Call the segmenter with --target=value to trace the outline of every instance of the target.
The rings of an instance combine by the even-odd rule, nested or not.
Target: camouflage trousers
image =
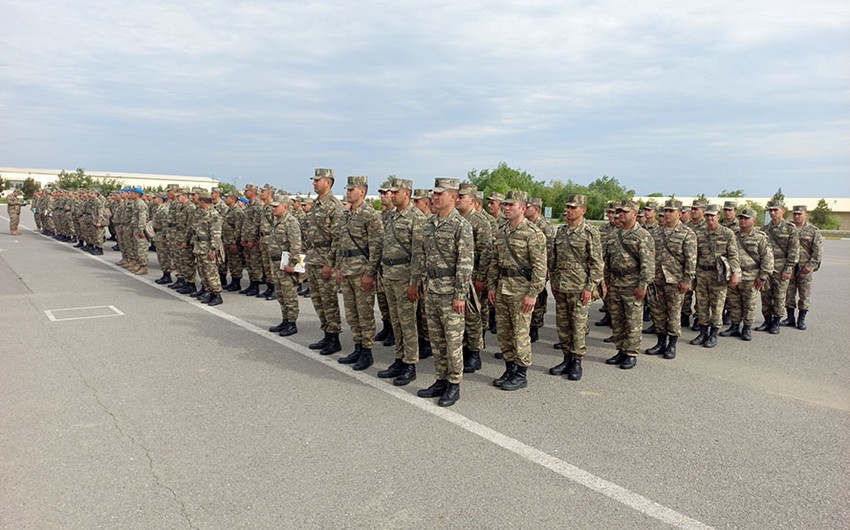
[[[755,321],[757,292],[754,285],[754,280],[742,281],[733,288],[729,288],[727,294],[727,304],[730,314],[732,324],[739,324],[752,325]]]
[[[691,284],[691,289],[684,294],[682,302],[682,306],[681,315],[685,315],[689,316],[693,314],[692,306],[694,305],[694,295],[696,291],[696,278]]]
[[[782,280],[780,272],[773,272],[770,276],[761,289],[762,313],[766,319],[769,317],[781,317],[785,316],[785,304],[788,288],[789,280]]]
[[[436,380],[446,380],[450,383],[457,384],[461,382],[463,377],[463,365],[462,346],[464,327],[464,315],[454,311],[452,307],[453,295],[427,293],[425,302],[429,333],[435,365]]]
[[[10,232],[13,231],[17,231],[20,221],[20,215],[19,213],[15,213],[9,212],[10,226]]]
[[[291,322],[296,322],[299,314],[299,307],[297,294],[296,290],[297,274],[289,274],[279,268],[279,263],[271,263],[272,276],[270,281],[274,281],[275,292],[277,300],[280,306],[282,319]],[[241,269],[239,273],[241,276]],[[238,278],[240,276],[233,276]]]
[[[716,270],[704,271],[698,270],[697,275],[696,309],[697,321],[700,325],[718,328],[722,326],[722,314],[727,294],[727,284],[718,280]]]
[[[681,324],[682,302],[685,295],[679,292],[677,284],[671,284],[656,282],[654,284],[654,295],[649,301],[652,320],[656,328],[656,334],[665,334],[671,336],[681,336]]]
[[[388,306],[390,320],[392,324],[395,337],[395,344],[394,348],[395,358],[401,360],[406,364],[416,364],[419,359],[417,321],[416,317],[419,301],[410,301],[407,295],[408,281],[402,280],[392,280],[384,279],[383,284]]]
[[[55,232],[55,224],[54,219],[52,215],[45,215],[43,218],[43,229],[45,229],[51,232]]]
[[[544,317],[547,310],[548,296],[547,288],[544,286],[543,290],[538,294],[535,303],[532,313],[530,324],[533,327],[540,328],[544,326]]]
[[[269,254],[268,242],[269,236],[263,236],[260,248],[262,267],[261,279],[264,275],[268,282],[272,282],[272,273],[271,258]]]
[[[481,327],[481,312],[480,307],[486,305],[486,300],[482,297],[484,293],[476,293],[478,300],[478,309],[474,308],[471,299],[467,303],[466,310],[464,315],[465,325],[465,329],[463,345],[470,350],[475,351],[480,351],[483,347],[483,335]]]
[[[485,331],[489,329],[489,316],[492,309],[489,303],[489,291],[485,288],[480,295],[481,307],[481,314],[480,312],[482,330]],[[483,333],[482,335],[482,341],[483,339]]]
[[[157,260],[158,260],[161,270],[163,274],[170,274],[173,269],[171,262],[168,242],[163,235],[157,234],[155,240]]]
[[[42,231],[44,223],[43,222],[43,217],[40,213],[36,212],[35,214],[34,212],[34,220],[38,231]]]
[[[357,344],[361,344],[363,348],[372,348],[376,329],[374,312],[375,300],[375,289],[374,285],[367,291],[363,291],[361,283],[363,275],[342,276],[341,282],[346,320],[352,332],[353,342]]]
[[[93,227],[93,234],[91,243],[98,248],[102,248],[104,244],[105,238],[105,228],[101,227]]]
[[[382,321],[391,321],[391,315],[389,306],[388,299],[386,292],[386,287],[384,283],[387,280],[382,280],[383,288],[377,290],[376,294],[377,302],[381,317]]]
[[[216,260],[210,260],[206,253],[194,253],[194,259],[197,264],[197,266],[203,288],[210,292],[217,294],[221,293],[222,287],[220,281]]]
[[[584,356],[587,350],[586,345],[586,340],[588,316],[588,306],[582,305],[581,300],[581,292],[566,293],[562,292],[553,292],[556,310],[556,325],[560,344],[564,353],[571,353],[580,357]]]
[[[253,248],[243,247],[243,254],[250,281],[260,281],[263,274],[262,253],[258,242],[254,242]]]
[[[135,247],[136,261],[140,266],[147,267],[149,263],[149,251],[148,251],[150,244],[146,237],[143,234],[140,238],[138,232],[133,235],[133,240]]]
[[[531,365],[532,359],[531,344],[529,334],[532,314],[523,312],[522,307],[524,295],[505,295],[497,291],[495,295],[495,302],[497,337],[500,349],[506,362],[511,361],[522,367],[527,367]]]
[[[243,274],[243,268],[244,268],[242,252],[242,247],[236,245],[226,245],[226,265],[232,279],[241,279]],[[235,250],[232,249],[235,246]]]
[[[788,285],[785,303],[785,308],[797,308],[801,310],[810,310],[811,291],[812,273],[805,274],[799,269],[791,278]]]
[[[178,243],[180,246],[178,249],[178,275],[184,278],[186,282],[193,283],[195,280],[195,272],[196,268],[195,263],[195,256],[193,250],[190,248],[183,248],[182,244]]]
[[[610,287],[608,291],[609,312],[612,322],[612,330],[617,350],[632,356],[636,356],[640,348],[643,320],[643,301],[636,298],[634,292],[634,287]]]
[[[338,295],[338,287],[333,275],[327,280],[323,279],[321,266],[309,266],[307,270],[311,293],[311,300],[314,308],[319,318],[322,331],[329,333],[340,333],[341,329],[341,320]]]
[[[417,306],[417,310],[416,314],[418,335],[423,341],[430,342],[427,314],[425,304],[422,300],[424,299],[423,291],[420,287],[420,302]]]

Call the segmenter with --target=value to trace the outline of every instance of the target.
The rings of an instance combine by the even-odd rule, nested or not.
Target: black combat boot
[[[667,342],[667,335],[659,333],[657,336],[657,341],[656,345],[644,351],[649,355],[657,355],[661,354],[666,350]]]
[[[787,317],[781,321],[781,325],[792,327],[796,327],[795,308],[793,307],[786,307],[786,311]]]
[[[194,292],[189,294],[190,297],[195,298],[199,298],[206,294],[207,292],[205,288],[202,283],[202,286],[198,290]]]
[[[637,356],[632,356],[626,355],[626,359],[621,363],[620,362],[619,368],[623,370],[628,370],[633,368],[636,366],[636,362]]]
[[[179,293],[188,295],[193,293],[196,291],[196,287],[194,283],[186,282],[185,282],[184,286],[175,291]]]
[[[693,331],[700,331],[700,325],[699,325],[697,317],[694,317],[694,322],[690,329]]]
[[[680,317],[680,322],[683,329],[689,327],[690,325],[690,316],[686,314],[682,313]]]
[[[533,343],[537,342],[539,339],[539,327],[531,326],[530,329],[529,334],[530,342]]]
[[[103,251],[102,247],[94,247],[92,251],[92,255],[101,256],[103,255]]]
[[[801,309],[796,323],[796,328],[799,330],[807,330],[806,323],[806,317],[809,310]]]
[[[448,384],[447,380],[436,380],[431,386],[425,389],[422,389],[417,392],[417,396],[423,398],[430,398],[434,397],[443,396],[446,391]]]
[[[383,341],[382,344],[387,347],[391,347],[395,345],[395,337],[393,329],[391,325],[389,328],[389,332],[387,336]]]
[[[553,344],[553,348],[557,350],[562,350],[562,344],[559,342]]]
[[[480,354],[480,350],[470,350],[470,365],[472,369],[470,373],[474,373],[476,371],[481,369],[482,365]],[[466,372],[466,366],[464,366],[464,372]]]
[[[359,359],[362,352],[362,344],[356,343],[354,346],[354,350],[346,356],[339,359],[338,362],[340,364],[353,364],[357,363]]]
[[[650,309],[648,304],[644,304],[643,315],[643,321],[646,322],[650,322],[651,320],[651,314]]]
[[[493,335],[497,334],[496,322],[495,317],[495,310],[491,309],[488,319],[488,331]]]
[[[328,333],[328,343],[324,346],[320,352],[321,355],[329,355],[341,351],[341,345],[339,341],[339,333]]]
[[[227,275],[226,273],[224,274],[219,274],[220,282],[220,284],[224,289],[227,285]]]
[[[277,296],[276,295],[276,290],[273,284],[270,284],[269,288],[266,290],[265,295],[265,299],[268,300],[276,300]]]
[[[403,364],[402,372],[393,380],[393,386],[404,386],[408,384],[416,379],[416,364]]]
[[[755,328],[754,327],[755,331],[766,331],[770,328],[772,323],[773,317],[772,315],[766,315],[763,323]]]
[[[736,337],[741,335],[740,328],[740,323],[732,323],[729,328],[719,333],[719,336],[724,337]]]
[[[746,341],[751,341],[752,339],[752,332],[751,325],[744,324],[741,331],[741,340]]]
[[[304,288],[303,282],[298,282],[297,285],[296,294],[299,296],[301,296]]]
[[[780,316],[772,316],[771,326],[767,330],[768,333],[776,335],[780,333]]]
[[[708,326],[699,326],[699,335],[690,341],[689,340],[689,344],[694,345],[702,345],[707,340],[708,336]]]
[[[425,359],[433,356],[431,347],[430,342],[426,340],[420,338],[418,341],[419,359]]]
[[[598,321],[593,324],[596,326],[610,326],[611,324],[611,320],[610,313],[605,313],[605,315]]]
[[[518,368],[515,362],[509,361],[505,362],[506,369],[504,373],[497,379],[493,381],[493,386],[500,387],[512,378],[516,372]]]
[[[619,365],[625,361],[629,356],[625,352],[621,351],[617,351],[615,355],[606,360],[605,363],[611,365]]]
[[[185,286],[186,282],[184,278],[179,278],[174,282],[167,286],[171,289],[179,289]]]
[[[215,306],[223,304],[223,300],[220,293],[214,293],[207,304],[207,305],[211,306]]]
[[[259,287],[260,281],[251,281],[249,287],[239,292],[247,296],[257,296],[259,292]]]
[[[570,353],[564,353],[564,358],[563,362],[549,369],[549,374],[559,376],[568,372],[573,362],[574,358],[574,354]]]
[[[308,345],[308,349],[319,350],[323,349],[329,340],[329,334],[325,331],[323,338],[316,342]]]
[[[254,282],[253,280],[249,280],[249,285],[245,288],[239,291],[239,294],[246,294],[250,288],[254,287]]]
[[[242,279],[233,277],[230,282],[225,289],[226,291],[231,292],[235,292],[241,290],[241,280]]]
[[[207,304],[211,301],[211,300],[213,296],[213,292],[205,292],[204,294],[196,298],[202,303]]]
[[[255,296],[259,298],[263,298],[267,296],[267,292],[268,293],[274,289],[273,284],[268,282],[264,282],[266,286],[266,287],[265,291],[262,291],[262,290],[258,288],[258,292]]]
[[[355,364],[353,365],[352,369],[356,371],[361,371],[371,367],[374,363],[372,352],[372,349],[363,347],[360,354],[359,358]]]
[[[82,241],[84,240],[78,240],[77,244],[76,245],[75,244],[73,248],[82,248],[87,245]]]
[[[311,298],[311,291],[309,285],[307,285],[303,291],[302,290],[301,296],[307,298]]]
[[[676,357],[676,353],[678,337],[672,335],[668,337],[667,346],[663,354],[663,358],[670,360]]]
[[[706,348],[712,348],[716,347],[717,343],[717,337],[719,328],[713,326],[709,328],[709,332],[708,336],[702,346]]]
[[[642,330],[643,335],[644,334],[657,334],[657,329],[654,323],[647,328]]]
[[[376,342],[382,342],[387,339],[388,336],[392,327],[391,320],[382,320],[382,329],[375,335],[374,340]]]
[[[728,311],[723,310],[723,317],[722,321],[723,325],[727,325],[727,326],[731,324],[731,315],[729,311]]]
[[[575,356],[571,365],[567,373],[567,377],[569,380],[576,381],[581,380],[583,373],[581,362],[581,356]]]
[[[453,405],[459,400],[460,396],[459,383],[448,383],[446,390],[437,402],[438,406],[443,407],[448,407]]]
[[[278,333],[282,331],[286,326],[288,324],[288,320],[284,319],[277,325],[268,328],[268,331],[274,333]]]
[[[391,365],[387,369],[379,371],[376,375],[380,378],[394,378],[400,376],[405,366],[401,359],[395,359]]]
[[[159,279],[155,280],[155,283],[161,285],[168,284],[172,283],[171,273],[163,273],[161,277]]]
[[[286,327],[279,332],[279,336],[284,337],[290,336],[296,334],[298,331],[296,323],[293,321],[289,321]]]

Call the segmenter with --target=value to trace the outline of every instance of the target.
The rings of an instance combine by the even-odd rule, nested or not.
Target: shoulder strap
[[[634,251],[625,244],[623,239],[622,230],[616,231],[616,234],[618,239],[621,246],[632,258],[640,266],[640,260],[638,256],[634,252]]]

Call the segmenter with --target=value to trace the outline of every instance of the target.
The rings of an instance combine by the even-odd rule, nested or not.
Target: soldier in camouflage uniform
[[[621,226],[621,221],[616,212],[616,207],[620,204],[617,200],[608,203],[607,213],[606,214],[609,222],[600,228],[600,238],[602,246],[603,258],[603,262],[606,263],[606,254],[608,250],[607,239]],[[603,279],[600,296],[602,296],[602,308],[599,310],[604,313],[603,318],[595,323],[596,326],[611,326],[611,319],[608,307],[607,286],[611,284],[611,271],[607,266],[603,268]],[[615,336],[612,334],[602,340],[605,343],[615,343]]]
[[[21,193],[20,190],[15,189],[7,199],[7,211],[10,221],[10,235],[20,236],[18,229],[20,218],[21,207],[23,202],[19,197]]]
[[[554,244],[555,230],[542,213],[543,209],[542,199],[538,198],[531,198],[527,206],[525,215],[528,220],[540,228],[546,238],[547,248],[547,255]],[[531,318],[530,333],[530,342],[533,343],[539,339],[539,329],[544,326],[544,319],[547,308],[548,300],[548,292],[545,287],[540,292],[537,297]]]
[[[655,238],[655,232],[660,226],[658,219],[658,203],[653,200],[648,200],[641,211],[644,215],[644,220],[641,226],[645,229]],[[643,321],[647,322],[651,321],[651,313],[649,296],[644,299]],[[656,333],[656,327],[654,322],[647,328],[642,331],[646,334],[652,334]]]
[[[486,347],[486,333],[489,328],[490,310],[489,297],[485,281],[485,285],[480,297],[481,303],[481,313],[482,339],[482,348]],[[479,189],[476,193],[476,205],[474,209],[486,219],[490,227],[491,235],[495,233],[496,228],[495,219],[490,215],[484,211],[484,192]]]
[[[349,176],[346,188],[346,197],[351,206],[342,216],[337,261],[337,278],[342,287],[347,323],[351,329],[354,343],[354,350],[347,356],[337,361],[342,364],[352,364],[355,371],[365,370],[373,364],[372,348],[375,332],[375,321],[374,314],[376,283],[378,266],[381,262],[383,235],[380,214],[375,210],[371,201],[364,201],[368,190],[367,176]]]
[[[432,356],[432,351],[428,329],[428,325],[426,309],[424,301],[424,281],[420,285],[420,303],[417,304],[417,312],[416,312],[419,347],[419,360],[428,358]],[[415,189],[412,198],[414,207],[421,212],[426,220],[431,216],[431,191],[427,189]],[[425,266],[423,262],[423,271]]]
[[[789,281],[785,304],[788,317],[780,323],[802,330],[806,330],[806,318],[810,307],[812,274],[819,269],[821,263],[822,249],[822,237],[819,229],[808,221],[808,211],[805,205],[793,206],[792,221],[799,234],[799,260]],[[799,317],[795,319],[795,308],[799,308]],[[796,305],[795,299],[799,298]]]
[[[547,272],[547,249],[546,238],[541,229],[524,217],[528,198],[526,193],[521,191],[509,191],[503,202],[507,222],[502,225],[495,237],[493,254],[488,275],[489,298],[496,311],[497,337],[506,367],[505,372],[492,383],[503,390],[511,391],[527,387],[527,368],[531,365],[532,355],[529,333],[532,311],[539,292],[545,287]]]
[[[390,189],[394,209],[384,225],[382,252],[382,260],[384,288],[389,306],[391,321],[395,335],[395,360],[387,369],[377,372],[379,378],[393,378],[393,386],[404,386],[416,379],[416,365],[419,361],[417,321],[416,316],[419,304],[423,265],[422,231],[425,220],[424,214],[411,203],[412,181],[403,179],[395,179]]]
[[[768,203],[768,209],[771,221],[762,227],[762,231],[767,235],[773,251],[774,259],[774,271],[768,282],[761,290],[762,310],[765,320],[763,324],[755,328],[756,331],[766,331],[772,334],[780,334],[780,322],[785,304],[789,283],[800,256],[799,233],[793,223],[783,219],[785,204],[779,200]]]
[[[165,202],[166,197],[162,195],[154,197],[154,206],[152,222],[155,235],[154,239],[156,248],[157,257],[162,273],[161,277],[154,281],[158,284],[172,283],[170,256],[168,253],[168,241],[166,237],[166,233],[168,218],[168,206]]]
[[[233,192],[227,195],[224,202],[228,209],[223,216],[222,231],[222,240],[225,250],[225,260],[230,274],[231,282],[222,288],[229,292],[239,291],[241,287],[241,280],[244,268],[242,254],[242,248],[239,244],[242,232],[242,227],[244,220],[244,212],[238,205],[238,195]]]
[[[193,228],[192,221],[195,215],[196,204],[191,201],[188,190],[180,190],[178,197],[180,205],[175,232],[175,245],[179,246],[178,263],[180,274],[184,280],[184,286],[174,289],[181,294],[192,294],[196,292],[195,279],[196,271],[193,247],[191,241],[193,234]]]
[[[256,196],[258,187],[250,184],[245,187],[244,196],[248,203],[244,210],[244,217],[240,244],[243,248],[243,257],[248,270],[249,286],[238,292],[247,296],[256,296],[259,292],[259,286],[263,272],[262,258],[260,246],[259,226],[262,213],[262,206]]]
[[[465,314],[465,330],[463,344],[464,373],[472,373],[481,368],[480,352],[483,347],[483,337],[481,325],[481,307],[487,304],[486,295],[487,279],[493,247],[493,235],[487,214],[479,212],[475,208],[477,188],[474,184],[464,183],[460,185],[456,207],[461,216],[472,225],[475,250],[473,265],[472,288],[468,296]]]
[[[382,264],[379,263],[376,296],[382,321],[382,328],[375,337],[374,340],[382,343],[386,346],[395,346],[395,334],[392,325],[389,306],[383,283]],[[380,201],[380,219],[383,226],[385,226],[389,218],[395,210],[392,199],[393,195],[391,189],[395,178],[391,177],[379,187]]]
[[[636,364],[636,358],[640,345],[641,337],[643,300],[655,275],[655,246],[651,234],[636,223],[637,213],[637,204],[631,200],[622,200],[616,210],[620,226],[609,235],[604,254],[606,268],[610,271],[610,282],[607,293],[614,337],[618,353],[605,361],[608,365],[619,365],[621,369],[632,369]]]
[[[281,309],[282,321],[276,326],[270,327],[269,331],[277,333],[281,336],[290,336],[298,332],[296,324],[299,311],[298,301],[296,292],[297,274],[294,269],[302,252],[301,239],[301,228],[297,218],[289,213],[290,203],[290,197],[284,193],[277,193],[270,204],[274,218],[268,240],[268,250],[271,262],[270,268],[275,289],[276,297]],[[289,253],[289,259],[287,263],[283,262],[283,252]]]
[[[583,195],[572,195],[567,198],[564,224],[559,226],[552,244],[547,253],[547,260],[550,280],[556,307],[556,323],[559,339],[564,356],[563,362],[549,369],[551,375],[567,374],[569,380],[580,380],[583,373],[581,362],[586,350],[588,307],[598,290],[598,286],[603,279],[604,268],[600,235],[597,229],[585,221],[584,216],[587,209],[587,197]]]
[[[428,218],[423,228],[423,241],[426,284],[427,293],[425,301],[429,335],[434,353],[436,380],[430,387],[418,391],[417,396],[424,398],[440,397],[437,404],[445,407],[453,405],[460,397],[460,383],[463,377],[462,341],[465,326],[464,318],[472,272],[474,252],[474,243],[471,225],[456,210],[455,203],[459,189],[459,179],[437,178],[433,189],[432,207],[436,214]]]
[[[495,236],[499,230],[506,222],[503,210],[502,203],[505,197],[504,194],[493,191],[487,197],[487,203],[486,208],[491,226],[491,231]],[[489,294],[488,292],[487,302],[488,324],[487,328],[491,334],[496,335],[497,331],[496,326],[495,309],[489,301]],[[495,357],[502,360],[502,352],[497,352]]]
[[[131,201],[129,222],[127,227],[129,234],[128,238],[135,246],[135,250],[134,254],[135,260],[130,263],[128,269],[138,275],[143,275],[148,273],[148,244],[145,232],[148,216],[148,211],[147,206],[141,198],[144,192],[141,188],[134,188],[130,193]]]
[[[649,303],[658,340],[655,346],[644,351],[649,355],[662,355],[666,359],[676,358],[678,340],[681,335],[681,311],[684,294],[690,289],[696,274],[697,250],[697,236],[681,222],[681,200],[667,200],[664,205],[664,224],[653,231],[656,261],[655,276]]]
[[[265,291],[257,293],[256,297],[263,297],[267,300],[271,300],[276,298],[274,290],[275,285],[271,275],[270,259],[268,249],[268,241],[274,219],[270,204],[277,189],[266,183],[260,191],[260,201],[262,204],[259,226],[261,256],[263,268],[263,278],[265,278],[267,287]]]
[[[323,338],[317,342],[309,345],[310,349],[320,350],[320,354],[327,355],[340,351],[339,334],[341,330],[341,318],[339,308],[338,285],[333,271],[336,267],[343,210],[341,201],[330,192],[334,182],[334,174],[332,169],[316,168],[313,178],[313,184],[317,197],[308,215],[308,239],[311,248],[307,255],[307,272],[309,276],[312,303],[320,320]]]
[[[301,224],[302,242],[302,246],[304,254],[309,254],[311,246],[307,238],[309,218],[309,213],[312,209],[313,205],[313,198],[309,197],[302,197],[301,202],[302,216],[298,219]],[[303,273],[299,275],[300,287],[298,294],[309,299],[311,295],[308,279],[308,275]]]
[[[220,188],[214,187],[211,193],[212,195],[213,207],[219,214],[223,221],[229,209],[224,198],[223,192]],[[218,269],[222,288],[225,289],[227,284],[227,277],[228,265],[226,259],[226,251],[225,254],[225,259],[218,261]]]
[[[169,250],[169,258],[173,273],[175,273],[176,279],[173,283],[169,284],[168,287],[175,290],[186,286],[186,279],[183,275],[180,265],[180,255],[182,251],[182,243],[179,239],[178,234],[178,221],[182,214],[182,209],[183,205],[180,197],[185,192],[180,187],[173,187],[169,192],[170,203],[169,206],[165,234]]]
[[[730,327],[718,334],[723,337],[738,336],[745,341],[752,341],[752,326],[755,316],[757,291],[761,290],[770,277],[774,270],[773,253],[768,238],[764,233],[754,228],[756,220],[756,214],[754,210],[745,207],[738,216],[738,230],[736,234],[741,270],[741,282],[736,286],[729,289],[727,295],[727,303],[730,313]]]
[[[728,287],[735,287],[740,282],[741,272],[737,242],[733,231],[720,225],[721,209],[719,205],[713,204],[707,207],[704,214],[705,220],[705,228],[697,234],[697,315],[701,333],[689,343],[713,349],[717,344],[717,335],[722,323],[722,314]]]
[[[690,218],[686,225],[698,236],[701,231],[705,228],[704,212],[707,205],[706,202],[700,199],[695,199],[693,202],[689,211]],[[695,278],[690,290],[686,292],[683,300],[682,319],[682,326],[686,326],[690,325],[693,305],[694,305],[694,297],[696,294],[698,278]],[[699,331],[699,323],[696,317],[695,317],[691,326],[691,331]]]
[[[739,224],[737,218],[737,202],[729,200],[731,201],[725,201],[723,207],[723,217],[720,222],[720,224],[736,233],[739,231]],[[731,318],[729,310],[729,306],[730,300],[727,291],[727,298],[723,313],[723,324],[728,326],[731,322]],[[721,332],[720,336],[724,336]]]
[[[222,218],[213,207],[211,193],[205,190],[199,190],[197,194],[198,198],[197,207],[198,212],[193,237],[193,250],[201,278],[203,294],[197,297],[200,302],[212,306],[223,304],[221,294],[221,285],[218,273],[217,261],[221,259],[222,252],[221,231]]]

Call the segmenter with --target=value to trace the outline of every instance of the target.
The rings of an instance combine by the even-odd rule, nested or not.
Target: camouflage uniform
[[[164,203],[154,208],[152,221],[155,237],[156,252],[158,261],[163,274],[169,274],[173,271],[170,259],[170,255],[168,251],[168,241],[166,237],[166,227],[168,220],[168,205]]]
[[[176,234],[176,242],[179,246],[179,255],[178,255],[180,275],[184,278],[187,283],[195,283],[195,266],[194,253],[191,241],[193,234],[192,220],[195,214],[196,206],[190,201],[181,204],[177,221]]]
[[[263,275],[267,279],[270,289],[273,284],[271,277],[272,269],[270,265],[271,261],[268,249],[268,241],[274,219],[271,204],[271,199],[276,191],[274,187],[267,184],[263,188],[269,191],[269,201],[262,204],[260,214],[258,230],[260,241],[260,252]]]
[[[199,211],[192,241],[192,247],[201,277],[202,286],[206,291],[215,295],[221,295],[221,285],[217,265],[221,248],[221,232],[222,218],[211,205],[206,208],[197,207]],[[211,260],[208,253],[215,253],[215,257]]]
[[[605,222],[599,229],[600,242],[602,247],[603,257],[603,263],[604,261],[604,257],[607,247],[607,238],[616,230],[616,226],[610,222]],[[603,267],[603,279],[605,286],[611,285],[610,271],[607,267]],[[608,314],[608,299],[606,295],[602,300],[601,312]],[[615,209],[615,203],[610,202],[605,212]],[[597,325],[607,325],[604,318],[602,322],[597,323]]]
[[[772,221],[762,227],[762,231],[767,235],[773,252],[774,260],[774,272],[771,276],[769,282],[761,289],[762,311],[766,322],[780,319],[784,311],[789,281],[782,278],[782,273],[793,275],[795,267],[799,260],[800,254],[799,233],[791,221],[782,220],[775,224]],[[771,203],[770,207],[778,206],[784,208],[780,203]]]
[[[22,201],[18,198],[17,191],[8,197],[7,202],[7,211],[10,221],[10,233],[14,235],[18,235],[18,229],[20,218],[20,214]]]
[[[653,232],[656,262],[653,294],[650,298],[650,307],[657,334],[669,337],[681,337],[681,310],[684,297],[677,286],[682,283],[692,286],[696,273],[697,249],[697,239],[695,233],[687,228],[684,223],[678,222],[674,228],[660,227]],[[668,201],[665,207],[681,209],[681,201]]]
[[[289,266],[295,266],[302,251],[301,238],[301,228],[297,218],[288,212],[281,217],[275,218],[267,240],[270,259],[269,267],[271,272],[271,279],[274,283],[276,298],[279,303],[283,321],[294,323],[298,319],[299,309],[296,291],[297,273],[290,274],[281,269],[282,253],[287,251],[290,255]],[[279,194],[269,205],[273,207],[281,202],[290,199],[284,194]]]
[[[222,241],[225,249],[227,270],[228,268],[232,280],[237,284],[242,279],[244,264],[243,266],[242,248],[239,244],[245,215],[243,210],[235,204],[228,208],[223,217],[222,230]]]
[[[718,276],[718,260],[725,257],[732,274],[740,273],[740,264],[736,240],[734,232],[726,227],[718,226],[714,231],[706,228],[697,234],[697,291],[696,298],[697,318],[700,326],[716,329],[722,325],[722,313],[725,302],[728,284],[725,278],[721,280]],[[720,215],[720,208],[716,205],[711,205],[707,211]]]
[[[786,308],[791,309],[798,308],[801,312],[810,310],[812,274],[819,269],[821,262],[823,240],[819,229],[807,221],[798,231],[799,237],[799,261],[793,273],[788,286],[785,304]],[[802,269],[808,267],[811,273],[804,273]],[[798,296],[797,304],[794,303]]]
[[[682,314],[689,318],[693,314],[694,298],[696,291],[697,278],[695,277],[690,290],[686,292],[683,298],[683,305]],[[692,219],[685,225],[689,228],[697,235],[705,228],[705,220],[701,219],[698,221]],[[694,200],[693,206],[705,207],[705,204],[698,200]]]
[[[376,285],[377,283],[376,296],[381,317],[388,336],[390,332],[386,325],[391,322],[391,317],[388,299],[385,289],[383,274],[383,265],[379,263]],[[395,212],[395,207],[391,206],[390,208],[380,211],[380,218],[382,226],[386,226],[389,219]],[[382,194],[391,189],[394,179],[391,179],[384,182],[379,190]],[[395,335],[393,329],[393,342],[395,342]]]
[[[260,241],[259,228],[262,215],[262,204],[255,198],[248,203],[244,210],[244,217],[242,228],[241,240],[243,247],[243,256],[248,272],[249,279],[252,283],[260,281],[263,273],[262,254],[260,247]],[[249,187],[256,190],[255,186]]]
[[[739,258],[741,269],[741,281],[735,288],[730,288],[727,295],[731,321],[732,326],[740,325],[751,326],[754,322],[757,296],[754,282],[759,277],[766,286],[774,269],[774,261],[772,249],[766,235],[762,232],[753,227],[748,234],[743,234],[739,229],[736,235],[737,244],[739,248]],[[754,216],[755,212],[744,209],[741,214],[748,213]],[[734,334],[725,332],[721,335],[728,336]]]
[[[464,217],[472,227],[475,250],[472,279],[474,288],[474,282],[483,282],[486,287],[493,248],[493,234],[488,215],[478,211],[473,207]],[[483,347],[482,320],[481,313],[484,306],[488,304],[487,295],[487,288],[475,292],[475,304],[472,299],[468,299],[465,317],[464,347],[471,352],[479,352]],[[460,193],[475,193],[478,189],[473,185],[461,184]]]
[[[148,218],[148,212],[147,205],[140,198],[130,201],[131,209],[131,215],[129,219],[128,230],[130,234],[128,238],[135,246],[134,257],[140,268],[147,268],[148,264],[148,249],[149,245],[145,235],[145,231]]]
[[[341,330],[341,318],[339,309],[338,288],[333,274],[327,281],[323,277],[322,270],[325,265],[335,270],[339,246],[340,228],[343,210],[341,201],[330,192],[325,197],[316,199],[312,208],[308,215],[308,234],[306,239],[309,243],[311,250],[307,254],[307,269],[311,291],[311,301],[320,320],[322,330],[327,333],[339,334]],[[333,177],[332,170],[317,169],[314,178],[328,176]]]
[[[541,214],[533,222],[543,233],[546,239],[547,251],[547,256],[554,244],[555,234],[555,230],[542,213],[543,209],[543,205],[541,199],[531,199],[531,204],[535,205],[541,210]],[[544,319],[547,308],[548,300],[548,293],[544,283],[544,287],[537,296],[536,302],[533,310],[530,324],[532,328],[540,328],[544,326]]]
[[[224,221],[229,209],[222,196],[220,188],[214,188],[213,191],[219,194],[217,203],[214,198],[212,205],[221,218],[222,220],[222,229],[224,232]],[[227,248],[225,245],[225,255],[224,259],[218,259],[218,271],[220,276],[226,277],[228,271],[227,252]],[[224,239],[222,239],[223,243]]]
[[[165,227],[165,237],[168,243],[169,262],[173,272],[177,272],[177,278],[185,281],[185,277],[180,266],[180,255],[182,251],[182,242],[178,234],[178,227],[183,205],[176,199],[169,204]],[[178,189],[177,192],[181,194],[183,190]]]

